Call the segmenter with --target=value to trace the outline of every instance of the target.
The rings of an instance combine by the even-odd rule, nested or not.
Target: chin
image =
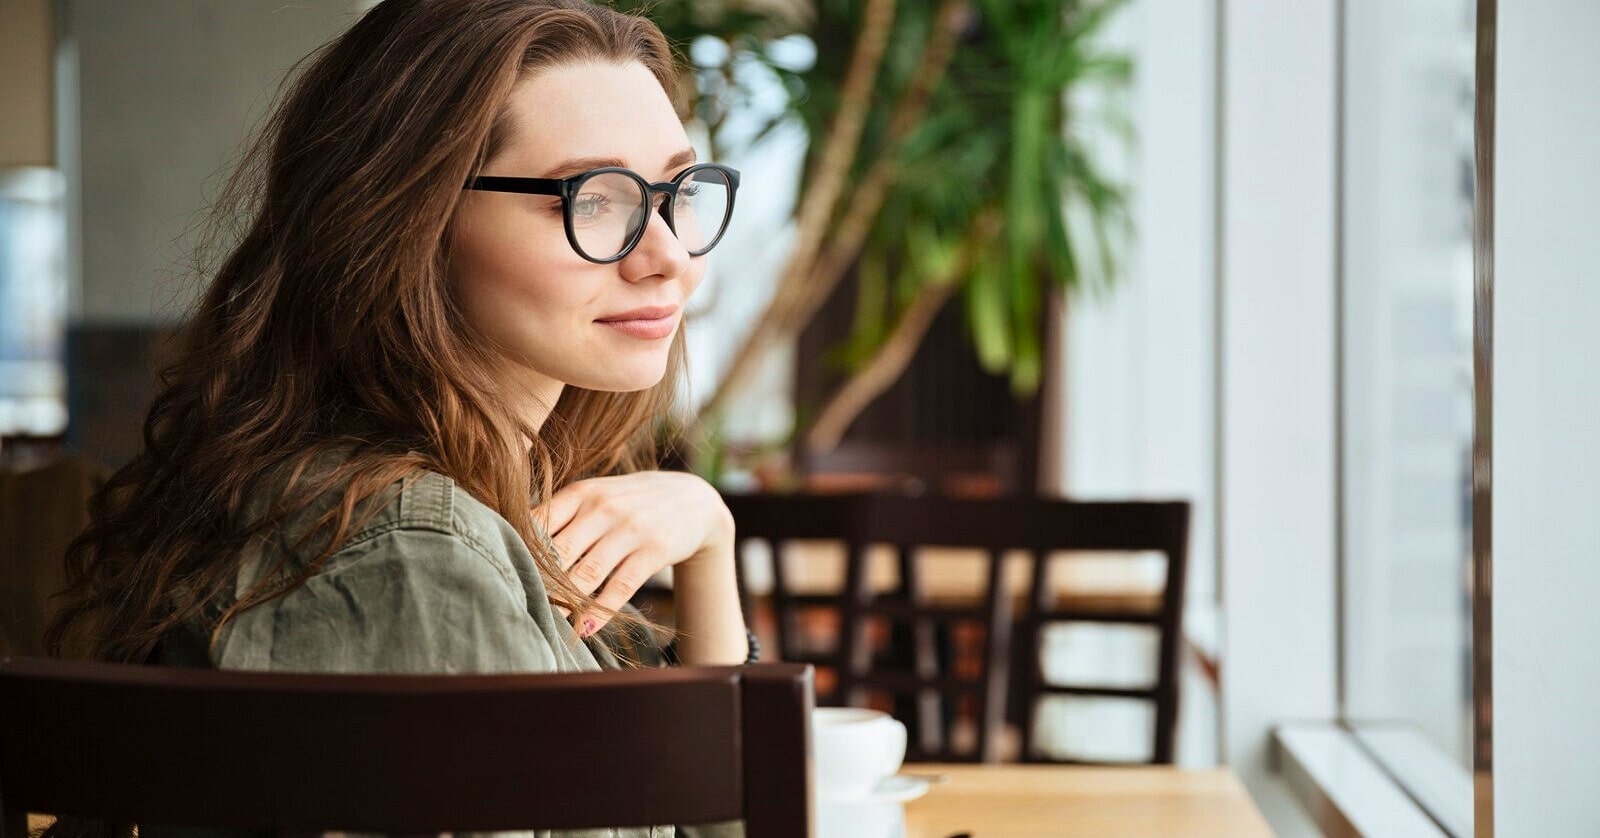
[[[595,370],[593,375],[585,376],[583,380],[569,382],[585,389],[604,392],[634,392],[650,389],[660,383],[665,375],[665,367],[664,363],[645,370],[631,370],[615,367],[604,370]]]

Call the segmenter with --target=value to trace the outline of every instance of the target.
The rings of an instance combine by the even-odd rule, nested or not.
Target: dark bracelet
[[[752,629],[746,626],[746,630],[748,645],[748,653],[745,663],[750,664],[758,662],[760,658],[761,646],[759,639]]]
[[[753,630],[746,626],[747,643],[749,650],[744,664],[752,664],[759,661],[761,648],[760,642]],[[675,638],[662,649],[664,661],[671,666],[681,665],[677,652],[677,639]]]

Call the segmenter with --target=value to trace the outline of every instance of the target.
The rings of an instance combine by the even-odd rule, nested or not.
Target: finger
[[[604,588],[596,599],[596,607],[584,612],[573,623],[581,637],[589,637],[609,623],[609,617],[619,611],[654,573],[657,569],[646,552],[635,552],[622,561],[611,575]]]
[[[568,568],[568,579],[586,595],[593,595],[626,557],[638,549],[639,544],[623,530],[613,530],[598,541],[577,561]]]
[[[597,543],[619,527],[611,515],[591,506],[585,508],[558,531],[550,534],[559,555],[561,567],[568,570],[594,548]]]
[[[551,497],[533,508],[533,514],[544,527],[547,533],[552,536],[568,525],[581,509],[585,496],[576,482],[554,493]]]

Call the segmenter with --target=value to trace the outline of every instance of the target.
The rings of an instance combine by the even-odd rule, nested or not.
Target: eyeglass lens
[[[619,172],[602,172],[592,176],[581,183],[570,204],[572,227],[577,243],[585,255],[594,259],[610,259],[620,254],[637,235],[648,219],[647,191],[633,178]],[[716,169],[700,169],[692,172],[680,185],[671,214],[677,236],[692,255],[702,255],[716,241],[728,219],[732,190],[724,173]]]

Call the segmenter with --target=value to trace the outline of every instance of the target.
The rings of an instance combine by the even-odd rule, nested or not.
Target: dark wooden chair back
[[[743,817],[749,835],[810,836],[809,723],[812,669],[797,665],[653,669],[569,674],[420,676],[295,674],[152,667],[16,658],[0,661],[0,803],[4,838],[24,838],[26,811],[162,824],[306,831],[423,832],[711,823]]]
[[[27,468],[0,467],[0,655],[43,655],[43,633],[53,611],[49,598],[66,586],[64,556],[67,545],[88,523],[88,499],[109,474],[106,468],[82,455],[63,455]]]
[[[838,686],[818,696],[821,703],[859,704],[863,690],[874,689],[914,701],[908,759],[995,761],[1008,706],[1019,706],[1023,759],[1053,762],[1035,753],[1031,736],[1040,697],[1058,693],[1148,698],[1157,702],[1154,762],[1171,762],[1177,702],[1177,672],[1187,554],[1187,502],[1087,502],[1042,498],[982,499],[855,493],[834,495],[724,494],[735,519],[741,555],[750,540],[766,541],[775,560],[772,595],[781,657],[832,669]],[[1045,628],[1052,623],[1077,620],[1154,625],[1160,633],[1157,681],[1147,691],[1047,684],[1038,660]],[[1052,553],[1077,550],[1160,551],[1167,560],[1166,579],[1156,608],[1081,607],[1053,602],[1046,582]],[[967,605],[928,602],[915,554],[923,546],[974,548],[985,554],[984,583]],[[836,594],[798,593],[785,581],[786,543],[803,539],[841,540],[848,551],[844,590]],[[797,618],[804,610],[835,607],[841,616],[839,644],[821,653],[803,646]],[[956,672],[935,641],[952,635],[959,625],[982,627],[982,653],[974,672]],[[901,587],[889,596],[875,596],[868,579],[867,550],[873,544],[891,544],[898,556]],[[910,648],[895,665],[874,658],[866,632],[872,619],[887,619],[906,628]],[[1003,586],[1004,556],[1015,549],[1028,553],[1032,563],[1032,593],[1020,613]],[[976,709],[976,747],[959,753],[952,749],[949,710],[963,701]],[[1008,668],[1013,660],[1024,664],[1015,677]]]
[[[1155,703],[1150,763],[1173,763],[1179,696],[1178,684],[1187,570],[1190,504],[1186,502],[1083,502],[1040,500],[1031,511],[1024,505],[1015,513],[1025,515],[1035,549],[1030,605],[1018,627],[1018,648],[1028,659],[1012,682],[1018,693],[1015,704],[1020,707],[1021,759],[1025,762],[1079,762],[1040,754],[1033,739],[1040,700],[1053,694],[1145,700]],[[1044,631],[1052,624],[1069,622],[1151,626],[1158,632],[1155,682],[1147,687],[1128,688],[1048,683],[1042,665]],[[1159,552],[1165,560],[1165,581],[1155,608],[1120,606],[1114,603],[1055,602],[1047,583],[1048,551],[1113,551],[1127,553]]]
[[[852,555],[864,549],[863,497],[858,494],[747,494],[723,493],[723,499],[735,519],[740,593],[747,614],[754,614],[747,576],[746,555],[752,540],[766,543],[773,556],[772,603],[779,657],[786,662],[808,663],[824,669],[830,678],[828,688],[818,687],[818,703],[838,703],[836,681],[839,650],[836,643],[821,649],[809,648],[799,621],[807,609],[826,610],[837,616],[843,603],[837,593],[804,593],[793,590],[784,571],[785,548],[794,540],[842,541]]]
[[[834,687],[818,698],[823,703],[860,705],[869,690],[889,695],[910,714],[908,760],[965,761],[992,760],[997,743],[994,734],[1003,724],[1012,610],[1000,581],[1005,539],[949,515],[950,510],[965,510],[973,501],[867,493],[833,495],[726,495],[743,551],[750,540],[766,541],[774,557],[773,602],[781,657],[826,667],[833,675]],[[934,545],[985,548],[986,583],[971,604],[954,605],[928,602],[921,582],[916,547]],[[844,587],[839,593],[797,592],[791,588],[785,566],[788,542],[813,539],[843,541],[847,552]],[[962,628],[978,626],[985,649],[976,672],[958,673],[939,652],[938,644]],[[832,608],[839,616],[839,641],[824,651],[805,647],[798,621],[803,611]],[[871,588],[867,565],[870,546],[888,543],[896,550],[901,587],[888,595],[877,595]],[[898,660],[885,661],[875,656],[868,631],[875,620],[903,630],[909,641]],[[976,709],[976,747],[958,751],[952,744],[953,709],[965,704]]]

